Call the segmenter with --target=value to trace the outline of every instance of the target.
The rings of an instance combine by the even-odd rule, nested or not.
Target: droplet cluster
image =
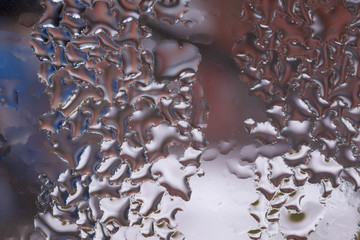
[[[48,239],[135,239],[153,236],[160,239],[183,239],[182,234],[176,230],[175,213],[182,208],[183,201],[189,201],[191,193],[187,178],[197,173],[201,154],[206,142],[202,130],[206,127],[207,109],[201,87],[197,82],[196,73],[201,57],[196,47],[187,43],[182,44],[169,40],[159,42],[151,39],[151,29],[141,23],[140,18],[145,16],[173,24],[180,21],[189,6],[187,1],[119,0],[44,0],[45,11],[38,23],[33,27],[31,45],[35,54],[41,62],[38,74],[40,81],[45,84],[51,105],[51,110],[39,117],[40,128],[48,133],[48,150],[59,157],[69,168],[55,179],[49,179],[45,173],[38,178],[42,184],[42,191],[38,198],[39,213],[35,220],[35,227]]]
[[[251,135],[265,145],[281,149],[276,154],[265,151],[259,151],[250,158],[242,159],[256,164],[256,186],[261,195],[260,199],[250,207],[250,212],[259,223],[259,229],[249,230],[249,236],[253,239],[260,239],[264,229],[271,232],[277,232],[280,218],[280,230],[288,239],[306,239],[309,233],[315,229],[317,216],[308,216],[321,209],[321,205],[312,207],[301,205],[301,200],[304,196],[302,189],[305,184],[321,184],[323,199],[331,195],[332,190],[345,182],[352,182],[356,192],[359,188],[360,174],[359,170],[360,158],[359,150],[360,146],[360,112],[359,23],[359,4],[355,1],[300,1],[296,0],[284,1],[258,0],[260,1],[244,1],[241,10],[241,20],[238,25],[239,29],[234,30],[239,37],[232,50],[233,58],[241,71],[240,79],[250,87],[250,94],[262,98],[267,107],[268,120],[264,122],[257,122],[251,118],[245,121],[246,128]],[[286,231],[287,223],[282,224],[282,219],[288,218],[290,222],[307,222],[301,231],[295,231],[296,227]]]

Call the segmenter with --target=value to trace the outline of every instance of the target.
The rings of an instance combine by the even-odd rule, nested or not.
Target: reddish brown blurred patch
[[[210,108],[210,111],[208,123],[208,127],[205,132],[208,140],[233,138],[236,134],[241,126],[242,113],[241,94],[241,85],[236,75],[233,70],[208,60],[204,60],[201,65],[198,72],[199,80],[203,88],[205,98]]]

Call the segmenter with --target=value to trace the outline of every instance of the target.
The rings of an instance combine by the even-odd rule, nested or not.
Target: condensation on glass
[[[358,1],[264,0],[223,1],[179,0],[43,0],[44,13],[32,28],[30,45],[39,61],[38,77],[50,102],[49,109],[38,117],[41,132],[46,134],[47,140],[42,155],[46,157],[57,156],[39,169],[40,174],[41,192],[36,201],[38,213],[34,219],[34,226],[21,230],[23,237],[31,239],[233,239],[352,239],[359,239],[360,175],[360,84],[359,47],[360,13]],[[261,99],[264,109],[263,118],[259,117],[259,109],[250,109],[241,125],[247,133],[240,138],[206,140],[206,128],[212,115],[217,113],[219,107],[206,102],[205,97],[207,89],[199,79],[201,65],[217,61],[225,66],[220,55],[211,60],[205,58],[212,55],[206,51],[219,51],[224,49],[238,72],[237,80],[245,83],[250,96],[247,100]],[[5,80],[0,83],[2,104],[17,108],[16,81]],[[0,161],[11,151],[5,135],[0,134]],[[223,20],[232,36],[216,36],[226,31],[217,28]],[[213,63],[201,77],[210,78]],[[11,32],[6,32],[5,38],[15,39]]]
[[[336,207],[345,209],[349,203],[355,213],[340,218],[344,225],[330,237],[320,231],[309,238],[314,239],[359,239],[355,234],[358,215],[356,211],[359,203],[355,194],[359,187],[360,140],[359,129],[360,112],[359,99],[360,90],[359,85],[359,5],[357,1],[268,1],[243,1],[240,25],[247,26],[240,34],[232,50],[233,57],[241,71],[240,79],[249,86],[251,94],[262,98],[266,105],[268,120],[260,122],[250,118],[245,121],[245,125],[250,135],[262,143],[261,149],[249,145],[244,147],[242,159],[253,164],[255,168],[255,187],[260,194],[259,199],[251,204],[250,213],[258,222],[258,227],[248,232],[251,239],[264,239],[280,231],[286,239],[307,239],[310,233],[316,230],[320,220],[326,218],[326,210],[331,209],[334,199],[341,192],[348,201]],[[320,224],[320,229],[335,222],[335,215]],[[346,228],[350,218],[355,227]],[[308,191],[315,186],[316,191]],[[337,228],[335,223],[330,228]]]
[[[35,54],[41,62],[38,73],[41,82],[47,86],[46,91],[51,101],[51,110],[40,116],[40,128],[48,132],[48,149],[66,163],[68,167],[55,181],[50,180],[45,173],[39,176],[43,189],[38,199],[39,213],[34,222],[36,229],[47,239],[138,239],[142,237],[166,239],[183,239],[182,233],[176,229],[175,215],[190,198],[191,192],[187,179],[198,172],[200,156],[206,143],[202,130],[206,125],[207,106],[203,98],[201,86],[197,83],[196,74],[201,57],[196,47],[187,43],[180,44],[173,40],[157,41],[151,38],[151,29],[141,24],[140,17],[147,16],[164,20],[171,24],[178,22],[188,7],[185,1],[74,1],[70,0],[60,1],[44,1],[45,12],[37,24],[33,27],[31,45]]]

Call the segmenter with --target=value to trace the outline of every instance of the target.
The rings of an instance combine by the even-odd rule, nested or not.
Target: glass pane
[[[0,213],[0,239],[211,239],[358,239],[360,168],[360,128],[359,41],[359,2],[350,1],[218,0],[43,0],[1,1],[0,42]]]

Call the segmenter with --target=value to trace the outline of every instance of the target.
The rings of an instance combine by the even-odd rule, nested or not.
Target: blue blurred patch
[[[0,100],[1,104],[17,109],[18,107],[18,95],[27,88],[30,83],[36,81],[32,76],[36,76],[37,67],[38,65],[36,61],[31,61],[35,59],[29,47],[25,47],[16,39],[18,38],[0,38],[0,53]],[[4,31],[1,31],[0,34],[4,34]]]

